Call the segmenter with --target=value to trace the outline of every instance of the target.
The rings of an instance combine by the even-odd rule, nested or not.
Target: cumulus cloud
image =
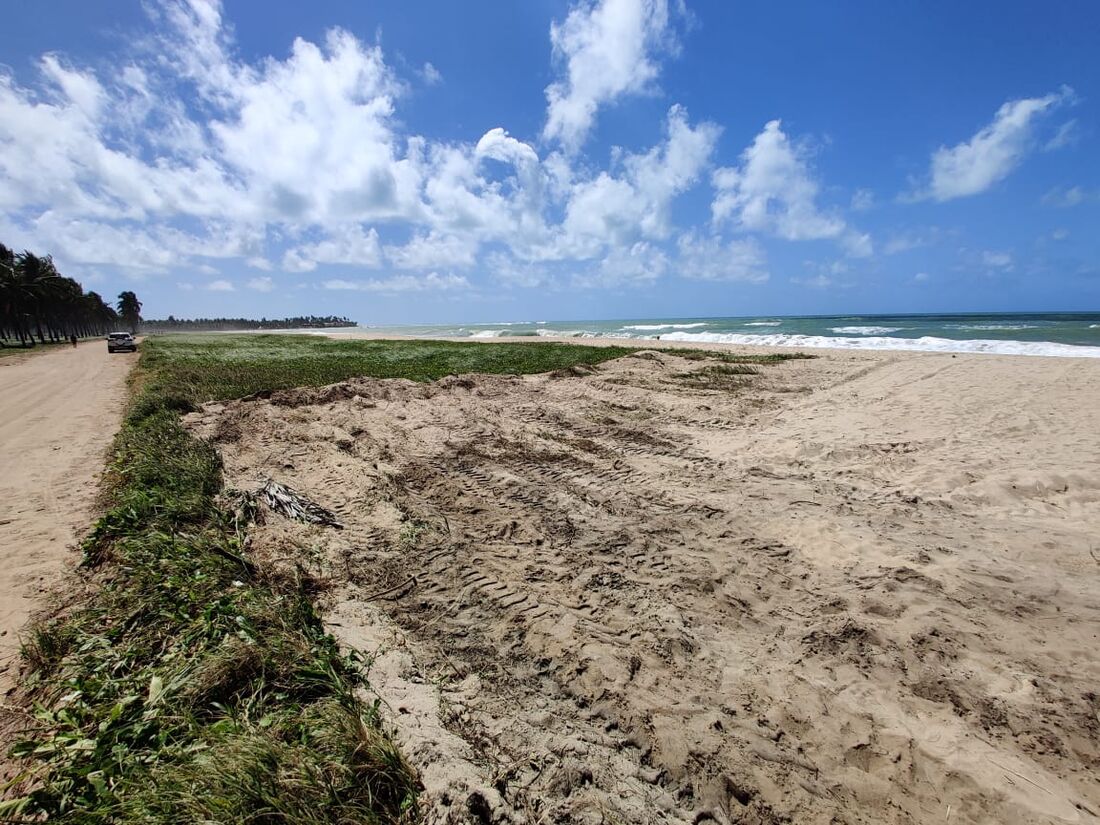
[[[471,285],[465,277],[452,274],[443,275],[433,272],[423,276],[401,275],[384,278],[357,280],[331,279],[322,282],[321,287],[330,290],[387,293],[452,291],[469,289]]]
[[[734,240],[724,244],[717,236],[703,237],[694,231],[680,236],[678,243],[679,256],[676,267],[683,277],[715,281],[741,281],[761,283],[768,279],[766,251],[758,241],[751,238]]]
[[[299,246],[288,250],[284,255],[283,264],[284,268],[290,271],[312,271],[319,263],[349,265],[371,268],[379,266],[382,261],[381,246],[377,232],[373,227],[365,231],[360,225],[355,224],[332,229],[328,238],[316,243]]]
[[[468,236],[462,237],[432,232],[414,237],[402,246],[385,246],[386,259],[396,268],[407,270],[424,270],[448,266],[459,267],[470,267],[475,263],[478,246],[476,239]]]
[[[997,111],[992,122],[980,129],[972,138],[953,147],[941,146],[932,156],[928,185],[914,193],[912,197],[944,201],[981,193],[1008,176],[1036,146],[1036,128],[1042,118],[1057,109],[1075,102],[1074,91],[1067,86],[1058,91],[1038,98],[1025,98],[1006,102]],[[1049,148],[1067,144],[1069,132],[1059,131]]]
[[[564,66],[565,77],[546,88],[548,110],[543,135],[547,140],[558,140],[570,150],[576,150],[583,143],[593,124],[600,106],[612,102],[623,95],[643,93],[650,89],[660,72],[654,54],[672,44],[667,0],[601,0],[595,3],[582,1],[569,12],[564,22],[552,24],[550,35],[554,57]]]
[[[606,166],[576,155],[602,106],[655,88],[661,54],[675,46],[669,0],[578,0],[550,36],[562,74],[547,90],[548,110],[542,145],[491,127],[476,141],[442,141],[408,133],[397,110],[411,87],[388,63],[381,47],[336,27],[315,42],[298,37],[280,58],[244,59],[217,0],[154,0],[147,8],[155,24],[149,36],[135,36],[116,76],[108,77],[49,54],[39,61],[33,81],[22,85],[0,70],[0,227],[8,241],[53,252],[63,267],[107,268],[137,278],[178,270],[202,273],[194,288],[227,291],[219,272],[253,270],[235,286],[265,292],[278,282],[260,272],[321,272],[312,280],[328,288],[384,293],[470,289],[466,275],[483,271],[511,284],[642,285],[689,267],[699,279],[757,281],[767,277],[763,248],[749,237],[722,238],[722,221],[742,232],[764,232],[788,239],[832,237],[853,255],[870,254],[870,238],[816,205],[818,189],[805,151],[790,141],[774,121],[744,153],[737,167],[716,172],[715,226],[707,234],[683,233],[675,219],[680,197],[710,179],[721,130],[713,122],[692,122],[683,106],[669,107],[663,136],[654,146],[616,149]],[[433,83],[433,66],[407,70]],[[355,270],[353,277],[330,277],[337,266]]]
[[[205,290],[216,292],[230,292],[235,291],[235,287],[230,281],[222,279],[212,281],[205,285]]]
[[[561,243],[575,254],[583,256],[593,254],[605,244],[626,245],[642,239],[659,240],[668,237],[670,230],[670,208],[675,197],[694,185],[709,162],[720,132],[714,124],[703,123],[693,127],[688,121],[686,109],[675,105],[668,113],[666,140],[646,153],[625,155],[622,160],[622,174],[616,175],[603,171],[593,179],[574,186],[566,208]]]
[[[729,221],[741,229],[769,233],[788,240],[807,240],[839,237],[846,229],[846,222],[838,216],[821,210],[816,203],[820,187],[811,170],[805,151],[791,142],[783,131],[779,119],[768,122],[749,147],[742,152],[740,166],[721,168],[714,172],[713,181],[716,192],[712,207],[712,217],[717,226]]]

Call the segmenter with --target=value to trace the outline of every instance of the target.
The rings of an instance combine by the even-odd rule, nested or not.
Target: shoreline
[[[365,340],[440,341],[483,344],[504,343],[510,344],[540,342],[574,344],[589,346],[622,346],[659,349],[689,349],[754,354],[804,352],[826,355],[851,355],[900,354],[931,356],[979,356],[987,358],[1043,358],[1089,360],[1100,358],[1100,347],[1075,347],[1084,350],[1095,351],[1095,354],[1055,353],[1004,353],[967,350],[959,351],[910,348],[866,347],[840,347],[757,344],[753,343],[684,340],[672,338],[635,338],[600,336],[591,337],[569,336],[513,336],[473,337],[406,335],[370,331],[336,333],[312,330],[304,333],[287,332],[286,334],[312,334],[338,340]],[[1069,348],[1073,345],[1057,345]]]

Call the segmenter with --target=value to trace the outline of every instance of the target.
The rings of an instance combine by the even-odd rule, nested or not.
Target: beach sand
[[[343,531],[269,517],[252,534],[253,553],[315,582],[332,632],[371,658],[370,678],[386,720],[424,780],[433,822],[1004,823],[1097,822],[1100,796],[1100,360],[877,352],[817,352],[818,358],[760,367],[757,375],[735,375],[663,350],[542,377],[458,376],[430,384],[367,379],[204,407],[188,424],[223,451],[229,483],[251,489],[270,476],[340,514]]]

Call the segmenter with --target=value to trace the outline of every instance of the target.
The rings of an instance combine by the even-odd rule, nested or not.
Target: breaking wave
[[[902,328],[893,327],[875,326],[842,326],[840,327],[831,327],[830,331],[840,334],[861,335],[883,335],[898,331]]]
[[[857,338],[788,334],[708,333],[673,332],[662,336],[662,340],[704,343],[718,343],[786,347],[923,351],[938,352],[979,353],[1012,355],[1079,357],[1100,358],[1100,346],[1082,346],[1048,342],[1030,342],[1006,340],[956,340],[927,336],[914,339],[879,336]]]

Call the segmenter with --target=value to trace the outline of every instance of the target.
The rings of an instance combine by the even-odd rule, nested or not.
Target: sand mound
[[[1100,365],[1006,358],[857,354],[763,367],[758,375],[736,374],[666,353],[643,354],[595,367],[536,377],[458,376],[429,385],[367,379],[210,407],[189,417],[197,432],[220,443],[232,484],[248,488],[272,476],[338,513],[343,532],[272,518],[254,532],[255,553],[318,579],[333,632],[375,658],[370,677],[408,754],[424,777],[434,822],[715,822],[722,823],[1093,822],[1100,807],[1100,666],[1095,655],[1100,616],[1095,536],[1100,535],[1100,472],[1094,438],[1100,427]]]

